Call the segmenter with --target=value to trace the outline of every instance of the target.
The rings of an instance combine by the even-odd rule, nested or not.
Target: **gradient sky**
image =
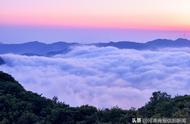
[[[112,40],[133,40],[140,41],[149,40],[158,37],[168,38],[185,37],[189,38],[190,24],[190,0],[26,0],[0,0],[0,33],[4,36],[0,36],[0,41],[5,42],[30,40],[43,40],[47,41],[62,40],[76,41],[77,39],[81,41],[88,42],[89,40],[93,41]],[[111,37],[110,38],[109,34],[116,35]],[[21,37],[18,32],[22,33]],[[26,35],[22,34],[26,31]],[[49,37],[51,33],[52,37]],[[11,34],[14,37],[10,37]],[[35,30],[37,32],[32,32]]]

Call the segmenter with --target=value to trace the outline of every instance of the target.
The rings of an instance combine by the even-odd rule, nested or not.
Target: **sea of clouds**
[[[62,101],[72,106],[79,106],[85,104],[94,105],[101,108],[117,106],[124,108],[139,107],[147,103],[153,91],[161,90],[173,95],[186,94],[190,94],[190,49],[186,48],[174,49],[162,49],[154,51],[148,50],[119,49],[112,47],[103,47],[101,48],[93,46],[84,46],[82,47],[75,47],[69,53],[65,54],[56,55],[52,57],[33,56],[29,56],[10,54],[4,54],[0,56],[5,60],[6,64],[1,66],[0,69],[1,70],[10,74],[23,85],[26,89],[43,95],[49,98],[56,96]]]

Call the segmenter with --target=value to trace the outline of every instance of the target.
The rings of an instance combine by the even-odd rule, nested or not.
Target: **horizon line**
[[[5,43],[0,41],[0,44],[11,45],[13,44],[16,45],[30,43],[36,43],[34,42],[39,43],[40,43],[49,45],[57,43],[61,43],[74,44],[88,45],[100,43],[114,43],[123,42],[127,42],[136,43],[145,44],[152,41],[161,40],[168,40],[172,41],[183,40],[190,41],[190,39],[188,38],[184,38],[181,37],[173,39],[169,38],[157,38],[153,40],[149,40],[145,42],[141,42],[128,40],[111,41],[103,42],[87,43],[73,42],[64,41],[60,40],[62,41],[57,41],[49,43],[47,43],[43,41],[36,40],[25,42],[11,43]]]

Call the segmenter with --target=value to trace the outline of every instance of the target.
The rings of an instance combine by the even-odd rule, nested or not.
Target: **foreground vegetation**
[[[86,105],[79,107],[70,107],[70,106],[60,102],[59,103],[56,97],[51,100],[34,93],[27,91],[13,78],[9,75],[0,71],[0,124],[128,124],[131,122],[131,118],[138,117],[175,117],[180,118],[178,117],[190,118],[190,95],[172,97],[166,93],[160,92],[154,92],[148,103],[144,106],[138,109],[123,110],[117,107],[110,109],[106,109],[100,110],[95,107],[90,106]]]

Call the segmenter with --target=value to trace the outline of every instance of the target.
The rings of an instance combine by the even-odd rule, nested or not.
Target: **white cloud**
[[[98,107],[110,107],[118,105],[118,106],[123,108],[138,107],[143,105],[147,102],[153,91],[162,90],[174,95],[181,94],[190,93],[190,84],[189,86],[190,78],[190,50],[186,48],[176,49],[162,49],[158,51],[142,51],[126,49],[121,50],[113,47],[99,48],[92,46],[76,47],[69,53],[52,57],[24,56],[20,55],[6,54],[0,56],[6,61],[6,65],[0,66],[0,69],[12,75],[28,90],[30,90],[51,98],[54,96],[58,96],[59,100],[64,101],[64,102],[73,106],[78,106],[84,104],[94,105]]]

